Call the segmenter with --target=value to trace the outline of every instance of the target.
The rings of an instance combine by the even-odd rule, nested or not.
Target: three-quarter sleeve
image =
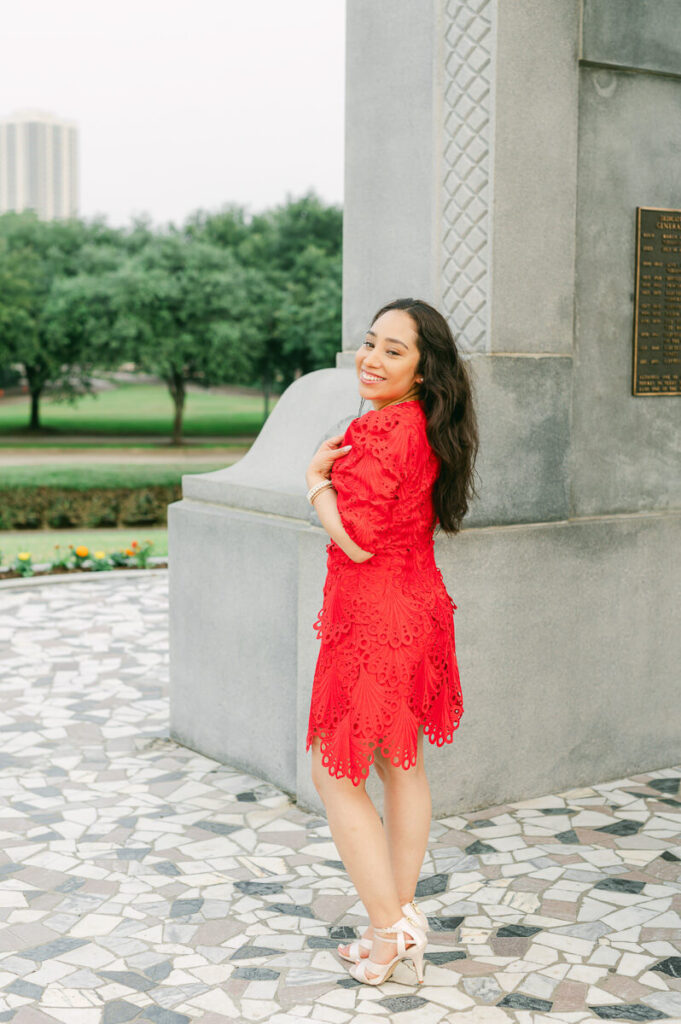
[[[370,412],[360,419],[353,421],[347,429],[343,443],[352,445],[351,451],[333,464],[332,480],[338,495],[338,511],[347,533],[362,549],[373,552],[389,542],[397,505],[418,469],[421,441],[418,425],[401,412],[386,409]]]

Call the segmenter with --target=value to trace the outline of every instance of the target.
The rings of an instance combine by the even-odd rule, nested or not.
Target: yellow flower
[[[81,545],[75,548],[75,553],[78,557],[83,558],[87,557],[89,553],[89,549],[85,546]]]
[[[131,556],[135,553],[130,548],[126,548],[125,550],[125,554],[128,556]]]
[[[30,552],[20,552],[18,555],[18,559],[22,561],[26,561],[30,559],[31,557]]]
[[[105,552],[103,551],[96,551],[93,556],[97,559],[101,559],[105,557]]]

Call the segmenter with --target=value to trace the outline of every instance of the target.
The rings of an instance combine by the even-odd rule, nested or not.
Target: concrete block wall
[[[391,298],[414,294],[443,310],[471,367],[480,422],[479,490],[460,535],[436,538],[436,559],[456,605],[455,625],[465,711],[452,745],[424,750],[436,817],[674,764],[681,760],[681,446],[681,399],[671,395],[634,397],[631,392],[635,206],[680,207],[681,24],[676,0],[426,0],[348,0],[343,337],[337,368],[302,377],[283,396],[249,455],[232,469],[183,477],[183,499],[169,508],[171,615],[171,728],[181,742],[274,780],[306,806],[323,810],[311,782],[304,744],[317,645],[312,625],[321,604],[327,538],[304,500],[304,468],[322,438],[343,429],[358,407],[352,355],[375,311]],[[372,772],[367,788],[382,810],[381,785]]]

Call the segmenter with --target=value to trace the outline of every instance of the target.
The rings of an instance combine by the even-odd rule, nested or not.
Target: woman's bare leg
[[[432,804],[429,785],[423,762],[423,726],[418,730],[417,764],[408,770],[393,765],[381,755],[377,748],[374,752],[374,764],[384,786],[384,807],[383,820],[394,877],[401,906],[413,899],[428,842],[432,810]],[[373,936],[373,928],[370,923],[360,937],[371,940]],[[362,951],[361,956],[366,957],[370,953]]]
[[[391,861],[392,871],[401,905],[413,899],[427,848],[432,814],[432,803],[429,785],[423,762],[423,726],[419,727],[416,765],[409,769],[394,766],[384,759],[382,777],[384,788],[384,825]]]
[[[322,764],[320,741],[316,735],[312,742],[312,780],[325,805],[332,837],[357,893],[367,908],[371,920],[380,928],[386,927],[401,917],[401,905],[413,899],[428,842],[431,814],[430,788],[423,765],[423,727],[419,728],[417,764],[411,769],[396,767],[375,750],[375,765],[384,786],[384,826],[366,790],[364,781],[355,787],[348,779],[335,779]],[[375,963],[384,963],[395,954],[391,942],[374,942],[371,955]],[[395,894],[397,901],[388,917],[375,915],[374,906],[381,913]],[[374,933],[371,923],[362,938],[372,939]],[[387,885],[376,885],[378,879],[387,881]]]
[[[397,888],[393,877],[390,854],[383,825],[374,805],[366,792],[364,780],[356,788],[348,778],[336,779],[321,763],[319,738],[315,737],[312,744],[312,779],[325,807],[332,838],[354,886],[369,915],[371,922],[378,927],[388,927],[402,916]],[[388,962],[395,954],[395,944],[389,941],[375,942],[371,955],[375,962]]]

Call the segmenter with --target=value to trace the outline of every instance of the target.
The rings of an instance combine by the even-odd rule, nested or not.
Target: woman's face
[[[414,380],[419,360],[418,335],[413,318],[404,310],[394,309],[385,312],[372,324],[355,356],[356,368],[359,381],[359,392],[362,398],[371,399],[375,410],[408,398],[417,398],[418,383]]]

